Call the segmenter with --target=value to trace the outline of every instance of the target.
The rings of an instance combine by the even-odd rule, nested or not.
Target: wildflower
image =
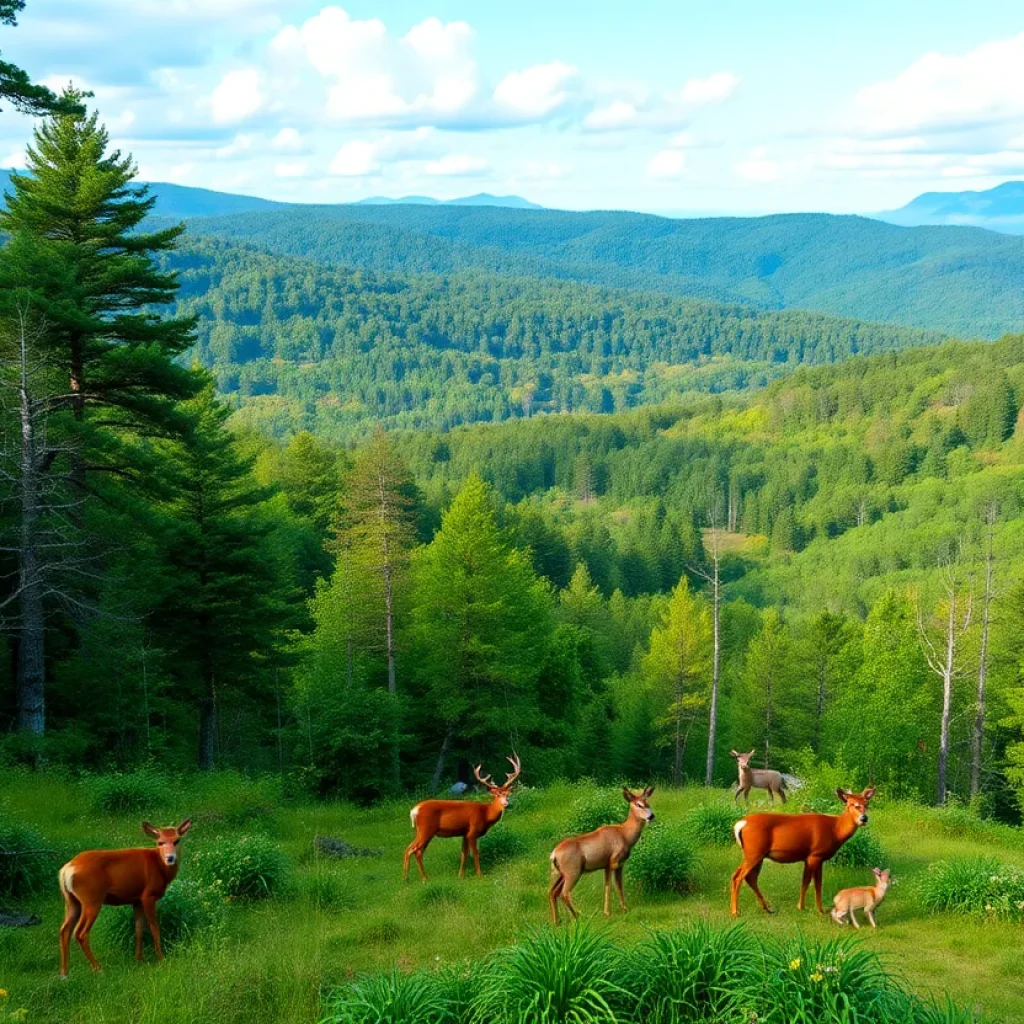
[[[816,971],[810,975],[810,981],[817,983],[823,981],[824,975],[818,971]]]
[[[9,994],[7,990],[5,989],[0,988],[0,998],[4,998],[8,997]]]
[[[799,969],[802,963],[801,957],[800,959],[799,957],[792,960],[789,965],[791,971],[795,971]]]

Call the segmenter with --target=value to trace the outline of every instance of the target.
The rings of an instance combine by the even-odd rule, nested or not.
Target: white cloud
[[[487,160],[462,154],[450,154],[433,161],[427,162],[423,168],[425,174],[432,176],[470,176],[481,173],[488,168]]]
[[[753,148],[746,160],[734,165],[735,173],[740,177],[749,181],[761,183],[768,183],[778,181],[782,175],[782,169],[779,163],[769,157],[766,147],[761,146]]]
[[[355,177],[372,175],[380,171],[381,165],[378,156],[378,148],[376,144],[365,140],[354,140],[345,144],[338,150],[329,166],[329,172],[335,175]]]
[[[284,127],[274,137],[271,142],[272,147],[276,149],[295,152],[301,150],[304,145],[303,139],[298,130],[292,127]]]
[[[558,60],[547,64],[535,65],[520,71],[511,72],[502,79],[494,90],[494,100],[501,107],[520,117],[532,120],[544,118],[564,105],[569,98],[571,86],[578,75],[578,69]]]
[[[22,170],[26,168],[26,154],[24,149],[16,149],[7,155],[0,163],[0,168]]]
[[[731,72],[718,72],[707,77],[689,79],[678,92],[661,95],[652,95],[641,89],[635,89],[632,96],[619,96],[594,108],[583,120],[583,127],[590,131],[601,132],[640,128],[662,130],[680,127],[688,123],[701,108],[722,103],[730,97],[740,85],[741,79]]]
[[[253,146],[253,136],[239,133],[231,142],[224,146],[217,148],[214,155],[219,159],[233,159],[242,156],[251,150]]]
[[[649,162],[647,168],[647,173],[649,177],[657,179],[665,179],[681,177],[686,172],[686,152],[681,149],[664,149],[654,155]]]
[[[254,114],[263,106],[264,98],[260,89],[260,74],[257,69],[250,68],[230,71],[224,74],[210,96],[210,107],[214,121],[219,124],[230,124],[242,121]]]
[[[683,105],[693,107],[722,102],[731,96],[740,85],[741,79],[732,72],[719,72],[704,78],[689,79],[685,84],[680,95],[680,100]]]
[[[274,170],[275,176],[279,178],[297,178],[306,176],[307,172],[307,165],[305,161],[297,161],[295,162],[284,162],[276,164]]]

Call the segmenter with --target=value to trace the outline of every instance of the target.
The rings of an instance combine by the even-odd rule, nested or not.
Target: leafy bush
[[[918,895],[923,905],[929,910],[1024,921],[1024,870],[1003,863],[992,857],[968,857],[933,863],[918,881]]]
[[[327,866],[322,866],[300,876],[297,888],[299,896],[309,900],[318,911],[331,912],[356,909],[361,903],[359,889],[355,882],[347,876]]]
[[[565,829],[565,835],[578,835],[592,831],[604,825],[621,823],[626,817],[627,805],[620,791],[602,790],[595,789],[582,779],[583,791],[573,801],[569,808]]]
[[[282,783],[277,777],[269,776],[251,777],[234,770],[222,770],[202,776],[190,789],[190,796],[199,806],[194,815],[198,823],[221,824],[232,827],[261,825],[270,819],[282,800]]]
[[[452,987],[446,975],[421,972],[414,974],[403,974],[393,970],[390,974],[372,976],[339,990],[328,1000],[323,1024],[402,1024],[414,1022],[418,1024],[448,1024],[458,1019],[454,1015],[450,991]]]
[[[24,899],[49,887],[56,889],[57,854],[48,849],[47,841],[34,829],[10,818],[0,817],[0,895],[18,900]]]
[[[532,1024],[611,1024],[618,1019],[612,1005],[626,994],[620,983],[621,954],[603,939],[586,929],[574,927],[563,930],[536,933],[513,948],[497,952],[488,961],[474,1002],[471,1020],[476,1024],[519,1024],[528,1020]]]
[[[510,799],[510,807],[520,813],[527,813],[536,809],[540,806],[543,798],[542,792],[536,788],[521,784],[517,784],[513,790]]]
[[[685,826],[679,825],[655,824],[647,827],[631,854],[628,863],[629,878],[644,892],[668,892],[683,893],[693,890],[696,856]]]
[[[217,841],[196,852],[193,857],[196,873],[212,884],[220,884],[226,899],[256,900],[280,894],[288,884],[291,867],[290,861],[276,843],[261,833]]]
[[[735,808],[720,803],[698,806],[686,816],[683,823],[687,837],[694,845],[726,846],[735,844],[734,825],[741,815]]]
[[[166,807],[170,801],[171,787],[167,777],[156,771],[144,768],[133,772],[119,772],[93,777],[88,786],[93,806],[99,811],[113,814],[131,812],[143,812],[151,814]]]
[[[876,835],[866,828],[859,828],[841,847],[831,860],[832,864],[857,868],[884,868],[886,864],[886,855]]]
[[[744,1019],[740,1015],[750,1004],[761,983],[759,947],[741,926],[724,929],[700,922],[683,930],[657,932],[628,953],[623,970],[623,986],[635,999],[632,1019],[662,1024],[687,1021]]]
[[[489,864],[500,864],[521,856],[529,850],[530,844],[520,833],[500,823],[484,835],[479,841],[478,845],[482,863]]]
[[[196,879],[186,877],[175,879],[157,906],[158,923],[163,947],[167,951],[187,943],[201,933],[215,929],[223,923],[225,897],[221,887],[215,884],[206,885]],[[111,934],[111,941],[125,948],[134,950],[134,915],[131,907],[117,907],[100,916],[100,920]],[[148,926],[144,929],[144,943],[152,944]]]

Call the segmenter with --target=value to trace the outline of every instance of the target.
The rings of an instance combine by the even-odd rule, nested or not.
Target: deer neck
[[[637,843],[647,821],[635,817],[631,812],[626,820],[620,827],[623,836],[630,848]]]
[[[857,822],[847,813],[838,816],[838,821],[834,827],[834,834],[837,840],[841,843],[846,842],[857,830],[859,826]]]
[[[749,766],[739,766],[739,779],[742,784],[753,781],[753,769]]]
[[[498,798],[494,798],[490,804],[486,805],[486,817],[489,825],[493,825],[500,821],[503,815],[505,809]]]

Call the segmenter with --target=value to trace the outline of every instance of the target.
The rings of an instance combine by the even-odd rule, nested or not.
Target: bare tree
[[[941,585],[944,596],[931,616],[926,617],[918,599],[917,608],[918,632],[926,660],[931,670],[942,679],[943,690],[937,782],[937,803],[942,806],[946,801],[953,682],[963,673],[957,657],[960,642],[970,627],[973,610],[973,597],[969,581],[965,582],[961,556],[959,550],[940,562]]]
[[[985,523],[987,528],[984,585],[982,604],[980,645],[977,684],[976,710],[972,736],[972,753],[970,787],[970,797],[975,798],[980,790],[985,719],[990,617],[992,603],[995,598],[994,577],[995,563],[994,544],[995,526],[998,516],[998,505],[993,501],[988,504],[985,513]]]
[[[705,785],[709,787],[713,784],[714,762],[717,727],[720,669],[720,621],[721,581],[720,576],[721,544],[718,501],[711,501],[708,511],[710,546],[704,545],[711,564],[694,565],[691,570],[708,583],[712,594],[713,647],[712,652],[712,681],[709,714],[709,724],[705,771]]]

